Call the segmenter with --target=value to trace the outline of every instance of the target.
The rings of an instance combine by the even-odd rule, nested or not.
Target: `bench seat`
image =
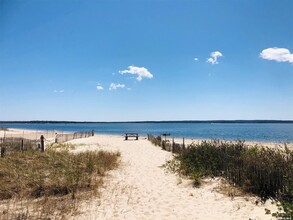
[[[125,136],[125,140],[128,140],[129,137],[134,137],[136,141],[137,139],[138,141],[138,133],[125,133],[124,138]]]

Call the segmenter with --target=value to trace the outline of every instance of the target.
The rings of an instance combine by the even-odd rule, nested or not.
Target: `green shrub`
[[[204,141],[198,144],[193,144],[187,147],[187,149],[175,156],[175,160],[179,161],[179,163],[169,163],[172,164],[177,164],[178,168],[173,168],[173,170],[177,170],[182,174],[190,176],[198,182],[198,179],[207,176],[221,176],[225,178],[232,184],[241,188],[247,192],[253,193],[259,196],[264,200],[268,198],[274,198],[278,200],[283,208],[284,213],[275,213],[275,215],[292,217],[293,191],[293,153],[285,145],[285,150],[272,149],[261,146],[247,147],[243,141],[230,142],[226,142],[215,140],[210,141]]]

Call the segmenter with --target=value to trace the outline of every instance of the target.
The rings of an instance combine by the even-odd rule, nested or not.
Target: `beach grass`
[[[9,131],[9,129],[4,127],[0,127],[0,131]]]
[[[88,193],[93,194],[103,183],[102,178],[106,172],[117,167],[119,163],[118,161],[119,153],[111,153],[103,151],[98,151],[84,152],[76,154],[71,153],[67,150],[55,150],[51,149],[43,153],[36,151],[19,151],[13,152],[0,159],[0,199],[3,205],[6,201],[10,203],[14,200],[17,201],[34,201],[44,205],[44,209],[38,214],[38,218],[45,213],[45,209],[49,208],[43,203],[50,204],[50,210],[57,212],[63,213],[67,210],[72,210],[72,207],[65,209],[64,204],[70,206],[78,200],[78,198],[82,197],[82,193]],[[9,213],[9,209],[2,211],[10,218],[18,218],[23,215],[29,218],[34,218],[32,212],[28,212],[30,206],[28,205],[26,211],[16,212],[15,211]],[[45,217],[51,217],[46,215]]]
[[[260,197],[264,201],[269,198],[274,199],[279,207],[281,211],[272,214],[278,217],[282,217],[293,218],[293,151],[290,151],[285,144],[284,150],[278,149],[274,149],[258,145],[251,147],[246,146],[244,141],[227,142],[227,141],[212,140],[210,141],[203,141],[197,144],[192,144],[178,154],[175,155],[174,160],[166,162],[166,166],[173,171],[191,177],[194,181],[194,185],[199,186],[203,177],[224,177],[231,185],[239,188],[244,192],[251,193]]]

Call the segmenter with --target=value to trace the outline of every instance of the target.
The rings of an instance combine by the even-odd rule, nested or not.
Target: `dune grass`
[[[10,212],[8,208],[4,210],[0,214],[8,216],[7,219],[14,218],[26,219],[41,218],[47,218],[55,212],[63,213],[67,210],[64,205],[72,206],[73,202],[76,202],[80,194],[90,192],[91,195],[102,183],[102,178],[106,172],[118,166],[118,161],[119,153],[109,153],[104,151],[92,152],[86,152],[75,154],[71,153],[67,150],[57,150],[52,149],[43,153],[36,151],[19,151],[13,152],[0,159],[0,202],[4,203],[13,201],[30,201],[31,204],[38,200],[38,204],[50,204],[51,213],[44,216],[44,209],[49,209],[46,207],[35,216],[36,213],[29,212],[29,205],[25,211],[17,212],[14,210]],[[56,204],[52,201],[58,201]]]
[[[0,131],[9,131],[9,129],[4,127],[0,127]]]
[[[269,198],[275,199],[280,209],[278,213],[273,213],[274,216],[280,217],[293,218],[293,151],[290,151],[285,144],[284,150],[267,148],[262,146],[247,147],[243,141],[229,142],[214,140],[209,141],[203,141],[198,144],[192,144],[175,156],[174,160],[167,162],[166,166],[170,169],[181,174],[192,177],[196,186],[200,185],[201,179],[205,177],[224,177],[233,186],[235,186],[246,192],[252,193],[259,196],[263,201]],[[271,213],[268,209],[266,213]]]

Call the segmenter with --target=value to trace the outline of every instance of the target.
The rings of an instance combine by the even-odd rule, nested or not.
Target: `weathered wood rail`
[[[35,150],[39,148],[40,144],[40,140],[32,140],[19,137],[18,138],[14,137],[3,137],[5,138],[0,138],[0,157],[2,157],[6,154],[15,151],[20,151]]]
[[[176,143],[173,136],[171,141],[166,139],[166,136],[170,136],[170,134],[163,134],[159,136],[155,137],[156,136],[150,135],[148,133],[148,140],[152,142],[154,144],[158,146],[162,147],[162,149],[167,151],[175,153],[179,153],[185,150],[186,148],[185,142],[185,138],[182,139],[182,144],[180,143]],[[165,138],[162,138],[163,137]]]
[[[91,131],[79,132],[78,132],[66,134],[56,134],[55,139],[55,143],[62,143],[72,140],[76,139],[85,138],[89,137],[94,136],[94,130]]]
[[[9,154],[12,152],[18,151],[37,150],[43,152],[45,151],[46,139],[44,135],[42,135],[38,137],[40,138],[32,139],[28,139],[21,137],[6,137],[0,138],[0,157],[4,157],[4,155]],[[85,138],[89,137],[94,136],[94,130],[90,131],[82,132],[77,132],[69,134],[56,134],[54,142],[57,143],[61,143],[75,139],[81,138]]]

